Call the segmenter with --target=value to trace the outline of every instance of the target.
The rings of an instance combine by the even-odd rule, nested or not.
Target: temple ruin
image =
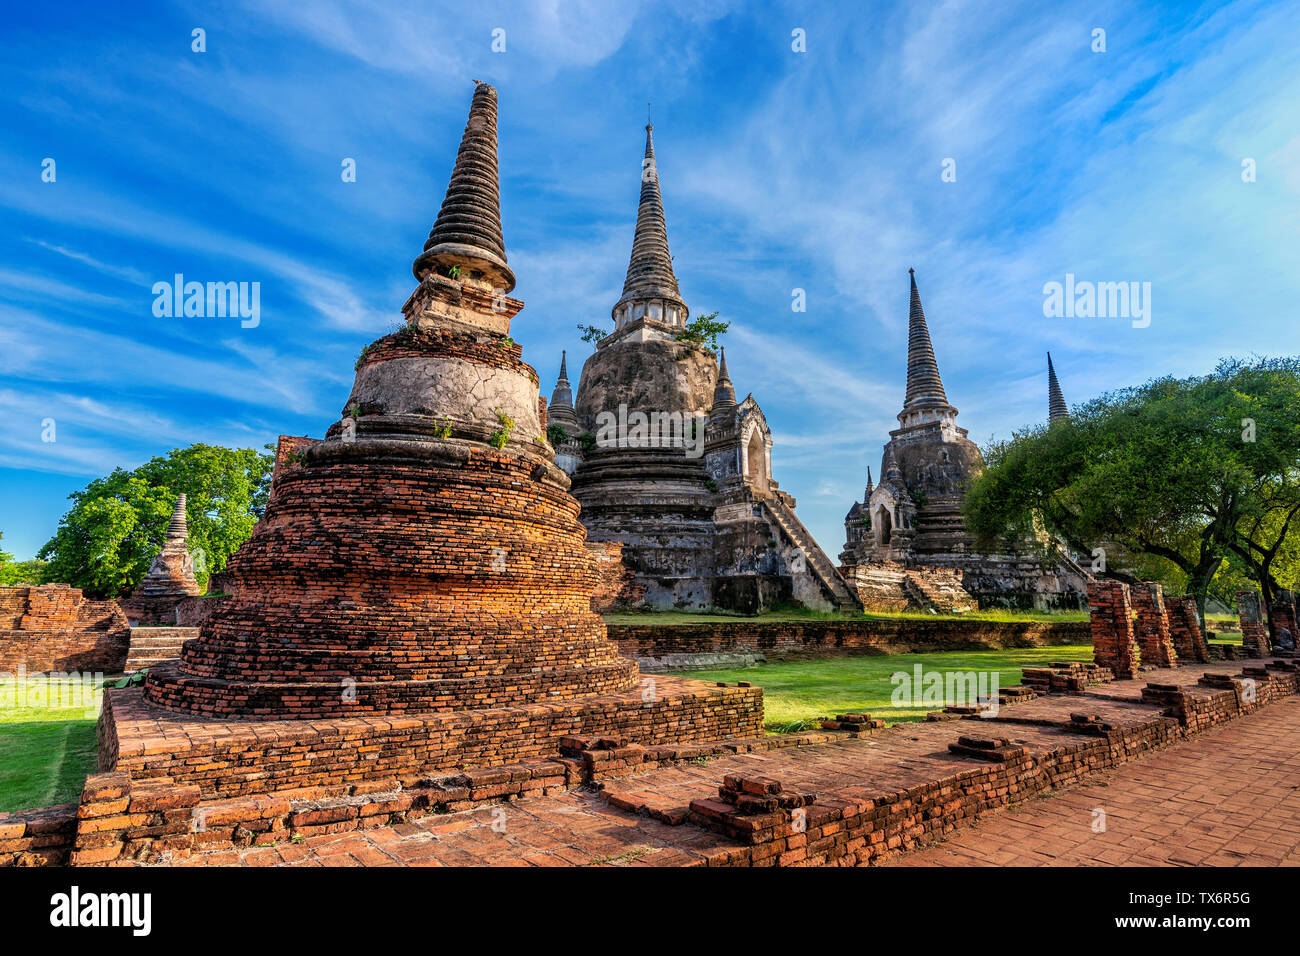
[[[842,575],[854,584],[865,607],[887,610],[915,607],[943,611],[965,611],[978,605],[1047,608],[1083,607],[1089,575],[1057,544],[1047,539],[1018,542],[1008,553],[980,553],[966,528],[961,509],[967,484],[984,468],[982,454],[957,423],[958,410],[949,402],[940,376],[913,269],[909,269],[910,297],[906,390],[898,425],[884,446],[878,484],[872,485],[869,473],[864,500],[853,504],[846,517],[846,545],[840,557]],[[1065,414],[1058,382],[1050,402],[1054,414]]]
[[[557,756],[565,736],[609,733],[644,745],[761,735],[762,691],[667,678],[644,682],[634,661],[621,657],[590,605],[596,574],[568,482],[545,438],[537,376],[508,332],[523,303],[509,296],[516,282],[507,262],[499,213],[496,90],[478,84],[443,206],[413,271],[419,285],[403,308],[406,325],[364,348],[342,416],[321,441],[297,440],[277,474],[265,515],[225,570],[230,596],[218,604],[176,661],[151,667],[143,690],[109,693],[101,721],[101,767],[147,778],[163,774],[206,796],[375,779],[409,783],[430,772]],[[144,748],[165,724],[167,746]],[[291,750],[266,746],[274,739],[297,741]]]
[[[566,432],[557,438],[557,463],[573,477],[572,492],[582,506],[580,518],[592,543],[621,543],[622,559],[636,580],[638,604],[663,609],[720,609],[752,613],[791,603],[824,610],[860,608],[855,594],[795,514],[795,499],[777,485],[772,473],[772,435],[762,411],[752,394],[738,402],[724,356],[683,338],[690,314],[673,271],[651,125],[647,125],[639,206],[633,244],[622,293],[611,309],[615,329],[600,339],[584,364],[574,401],[564,359],[548,410],[549,420]]]

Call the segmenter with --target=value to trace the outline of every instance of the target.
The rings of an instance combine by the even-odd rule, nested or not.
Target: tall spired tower
[[[795,600],[820,608],[856,606],[856,599],[793,512],[794,502],[771,478],[771,433],[753,396],[737,403],[724,358],[720,370],[713,352],[682,339],[691,314],[675,275],[669,245],[652,126],[646,125],[635,233],[622,293],[611,309],[614,327],[583,365],[573,414],[584,441],[565,444],[557,461],[573,475],[573,493],[582,505],[581,517],[591,541],[621,547],[622,562],[632,573],[647,604],[658,607],[754,611]],[[562,407],[568,384],[563,372],[555,393]]]
[[[867,606],[894,610],[935,596],[932,603],[941,610],[969,609],[976,600],[989,605],[1076,606],[1087,588],[1082,572],[1042,542],[1021,542],[1002,555],[977,553],[961,512],[966,487],[985,467],[980,451],[957,423],[958,410],[947,400],[914,272],[911,268],[906,386],[897,429],[891,431],[882,455],[879,484],[869,485],[863,503],[855,502],[846,517],[846,546],[840,557],[842,572],[853,581]]]
[[[145,696],[154,704],[195,714],[312,717],[465,710],[570,700],[635,691],[638,666],[620,655],[589,605],[596,578],[567,476],[555,466],[539,420],[539,380],[507,333],[523,303],[509,296],[516,282],[507,260],[499,214],[496,89],[478,84],[441,212],[412,270],[419,284],[403,309],[406,326],[365,348],[340,420],[276,481],[276,492],[255,532],[228,564],[234,592],[184,648],[178,665],[151,670]]]
[[[1048,373],[1048,392],[1049,426],[1069,419],[1069,413],[1052,361],[1049,351],[1047,355]]]

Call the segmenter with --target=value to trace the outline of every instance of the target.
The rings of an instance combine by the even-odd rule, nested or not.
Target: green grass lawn
[[[853,614],[815,611],[804,609],[790,609],[755,615],[708,613],[697,613],[682,611],[656,611],[612,613],[604,615],[604,620],[611,624],[679,624],[733,622],[772,622],[818,620],[836,620],[853,621],[898,619],[909,620],[944,620],[1030,622],[1087,621],[1089,616],[1086,611],[1045,612],[1041,611],[991,609],[965,614],[931,614],[920,612],[906,612],[892,613],[874,612]]]
[[[890,701],[895,688],[889,677],[898,672],[912,673],[915,665],[921,664],[924,672],[941,671],[999,672],[999,687],[1020,684],[1022,667],[1042,666],[1055,661],[1092,661],[1094,651],[1090,644],[1037,648],[838,658],[809,661],[772,663],[751,668],[683,672],[686,677],[725,682],[747,681],[764,689],[765,716],[769,732],[783,732],[811,728],[814,718],[848,712],[866,712],[890,722],[925,719],[925,714],[940,707],[899,708]]]
[[[35,808],[76,801],[81,791],[86,775],[95,771],[97,754],[96,723],[102,688],[95,686],[85,687],[71,680],[29,680],[16,686],[12,679],[0,687],[0,812]]]

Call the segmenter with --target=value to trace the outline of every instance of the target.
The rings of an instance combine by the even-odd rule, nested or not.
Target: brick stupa
[[[188,533],[186,511],[187,501],[185,493],[181,493],[174,508],[173,515],[167,529],[163,547],[152,563],[133,596],[137,598],[169,598],[200,595],[201,591],[193,572],[193,562],[188,549]]]
[[[188,533],[186,513],[187,499],[183,492],[179,496],[166,532],[163,546],[133,594],[119,603],[132,624],[151,625],[166,625],[174,622],[177,605],[186,599],[199,596],[202,592],[195,578],[193,560],[188,548]]]
[[[407,325],[364,349],[342,419],[280,475],[263,519],[227,566],[231,594],[185,646],[178,662],[150,669],[142,703],[118,696],[112,707],[118,733],[135,739],[163,721],[170,735],[177,731],[162,711],[195,719],[184,733],[209,748],[212,733],[229,734],[233,719],[310,720],[326,736],[364,719],[387,758],[348,775],[471,765],[555,752],[561,734],[617,732],[644,743],[761,735],[761,691],[658,678],[647,692],[634,661],[621,657],[589,603],[598,580],[566,474],[556,467],[540,413],[538,377],[508,333],[519,310],[500,225],[496,143],[497,97],[494,87],[478,84],[442,210],[413,269],[419,285],[403,308]],[[176,753],[171,772],[185,778],[194,757]],[[259,769],[234,740],[232,762]],[[400,726],[400,750],[384,742]],[[340,757],[321,754],[338,774]]]

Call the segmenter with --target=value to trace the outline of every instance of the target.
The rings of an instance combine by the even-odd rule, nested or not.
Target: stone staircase
[[[199,637],[199,627],[132,627],[129,648],[124,670],[129,673],[145,669],[153,665],[179,658],[182,644],[189,639]]]
[[[862,605],[855,592],[844,579],[813,537],[783,498],[781,493],[762,499],[763,512],[805,556],[809,570],[829,595],[836,609],[840,611],[857,612],[862,610]]]
[[[962,588],[960,573],[941,569],[928,569],[924,572],[911,569],[904,572],[903,586],[909,597],[920,609],[933,611],[937,613],[969,613],[978,610],[978,601]]]

